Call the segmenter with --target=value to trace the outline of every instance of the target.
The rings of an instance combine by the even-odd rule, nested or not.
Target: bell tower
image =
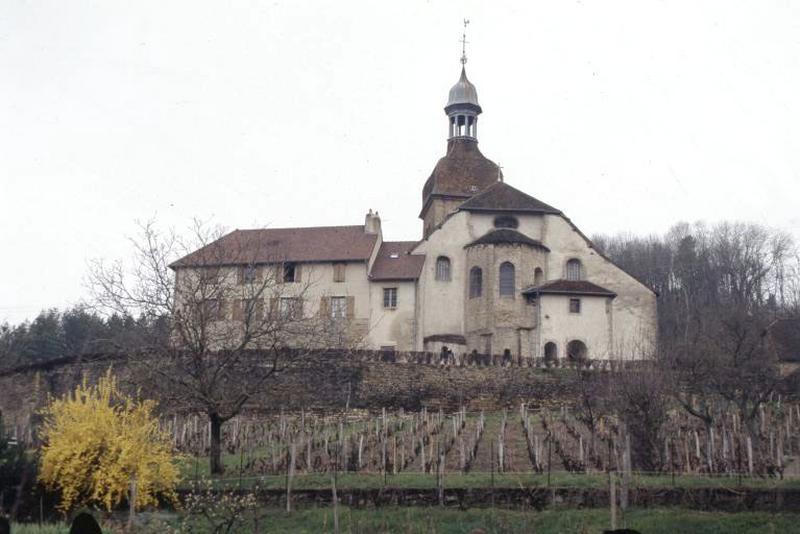
[[[461,74],[457,83],[450,89],[447,103],[444,110],[448,120],[448,138],[446,155],[440,159],[424,186],[422,193],[423,206],[419,216],[423,221],[423,237],[427,238],[438,226],[466,200],[482,191],[502,178],[502,172],[496,164],[483,156],[478,148],[477,130],[478,116],[483,112],[478,100],[476,87],[467,78],[465,66],[467,60],[465,51],[466,39],[463,33],[462,38]],[[465,28],[469,21],[464,20]]]

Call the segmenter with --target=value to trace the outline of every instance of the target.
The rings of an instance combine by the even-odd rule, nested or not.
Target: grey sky
[[[446,121],[442,108],[459,72],[461,18],[470,17],[467,69],[484,109],[478,134],[483,153],[503,166],[507,182],[561,209],[586,233],[661,232],[677,221],[743,219],[783,228],[800,237],[800,1],[724,1],[378,2],[4,1],[0,7],[0,251],[0,320],[20,321],[49,306],[65,306],[85,296],[82,280],[89,257],[124,257],[137,219],[157,218],[162,224],[186,227],[195,216],[232,228],[361,224],[367,208],[380,210],[386,239],[418,239],[422,184],[445,149]]]

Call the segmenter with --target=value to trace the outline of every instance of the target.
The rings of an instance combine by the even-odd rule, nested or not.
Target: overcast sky
[[[788,230],[800,238],[800,1],[675,1],[363,2],[45,1],[4,0],[0,6],[0,252],[0,321],[19,322],[47,307],[65,307],[86,296],[83,280],[88,258],[124,258],[137,220],[156,218],[162,225],[186,228],[194,216],[233,228],[361,224],[368,208],[380,210],[386,240],[420,238],[421,187],[446,147],[445,97],[459,75],[461,20],[469,17],[467,74],[477,87],[483,111],[479,131],[481,151],[502,166],[508,183],[564,211],[585,233],[662,232],[678,221],[749,220]]]

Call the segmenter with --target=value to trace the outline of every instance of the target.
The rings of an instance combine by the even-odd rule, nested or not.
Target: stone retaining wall
[[[248,410],[259,411],[300,410],[331,411],[345,407],[378,410],[382,408],[416,410],[424,406],[456,410],[463,404],[470,410],[492,410],[517,406],[522,399],[539,405],[572,398],[574,370],[550,368],[536,362],[503,361],[501,357],[475,359],[459,358],[442,359],[439,354],[423,353],[401,353],[389,354],[376,351],[339,352],[321,351],[298,358],[296,363],[280,372],[248,406]],[[24,433],[36,419],[36,412],[46,401],[48,395],[61,395],[72,390],[84,377],[92,382],[111,366],[123,386],[133,390],[136,386],[125,357],[117,355],[102,355],[94,357],[70,358],[0,372],[0,407],[7,425]]]

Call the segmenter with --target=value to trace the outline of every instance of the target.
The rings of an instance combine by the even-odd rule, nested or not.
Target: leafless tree
[[[671,373],[671,390],[674,397],[685,410],[710,429],[717,413],[729,406],[736,407],[749,432],[755,433],[754,419],[760,407],[779,386],[778,355],[769,334],[776,322],[792,315],[800,278],[796,266],[794,245],[787,234],[754,224],[740,223],[723,223],[710,227],[699,223],[694,225],[682,223],[675,226],[662,238],[598,238],[606,253],[643,279],[650,281],[659,293],[659,354]]]
[[[96,303],[105,310],[127,315],[139,315],[168,323],[168,335],[149,339],[138,358],[132,359],[138,379],[147,387],[155,388],[161,400],[173,408],[206,413],[210,427],[210,466],[212,474],[223,471],[220,443],[223,424],[235,416],[265,388],[266,383],[282,370],[315,349],[340,344],[347,325],[322,313],[313,315],[304,313],[304,300],[314,282],[294,271],[297,267],[270,255],[269,244],[234,232],[222,238],[222,232],[196,222],[189,238],[183,238],[173,231],[161,232],[153,221],[141,225],[141,236],[132,240],[134,259],[130,269],[122,262],[110,263],[96,261],[91,265],[88,282]]]

